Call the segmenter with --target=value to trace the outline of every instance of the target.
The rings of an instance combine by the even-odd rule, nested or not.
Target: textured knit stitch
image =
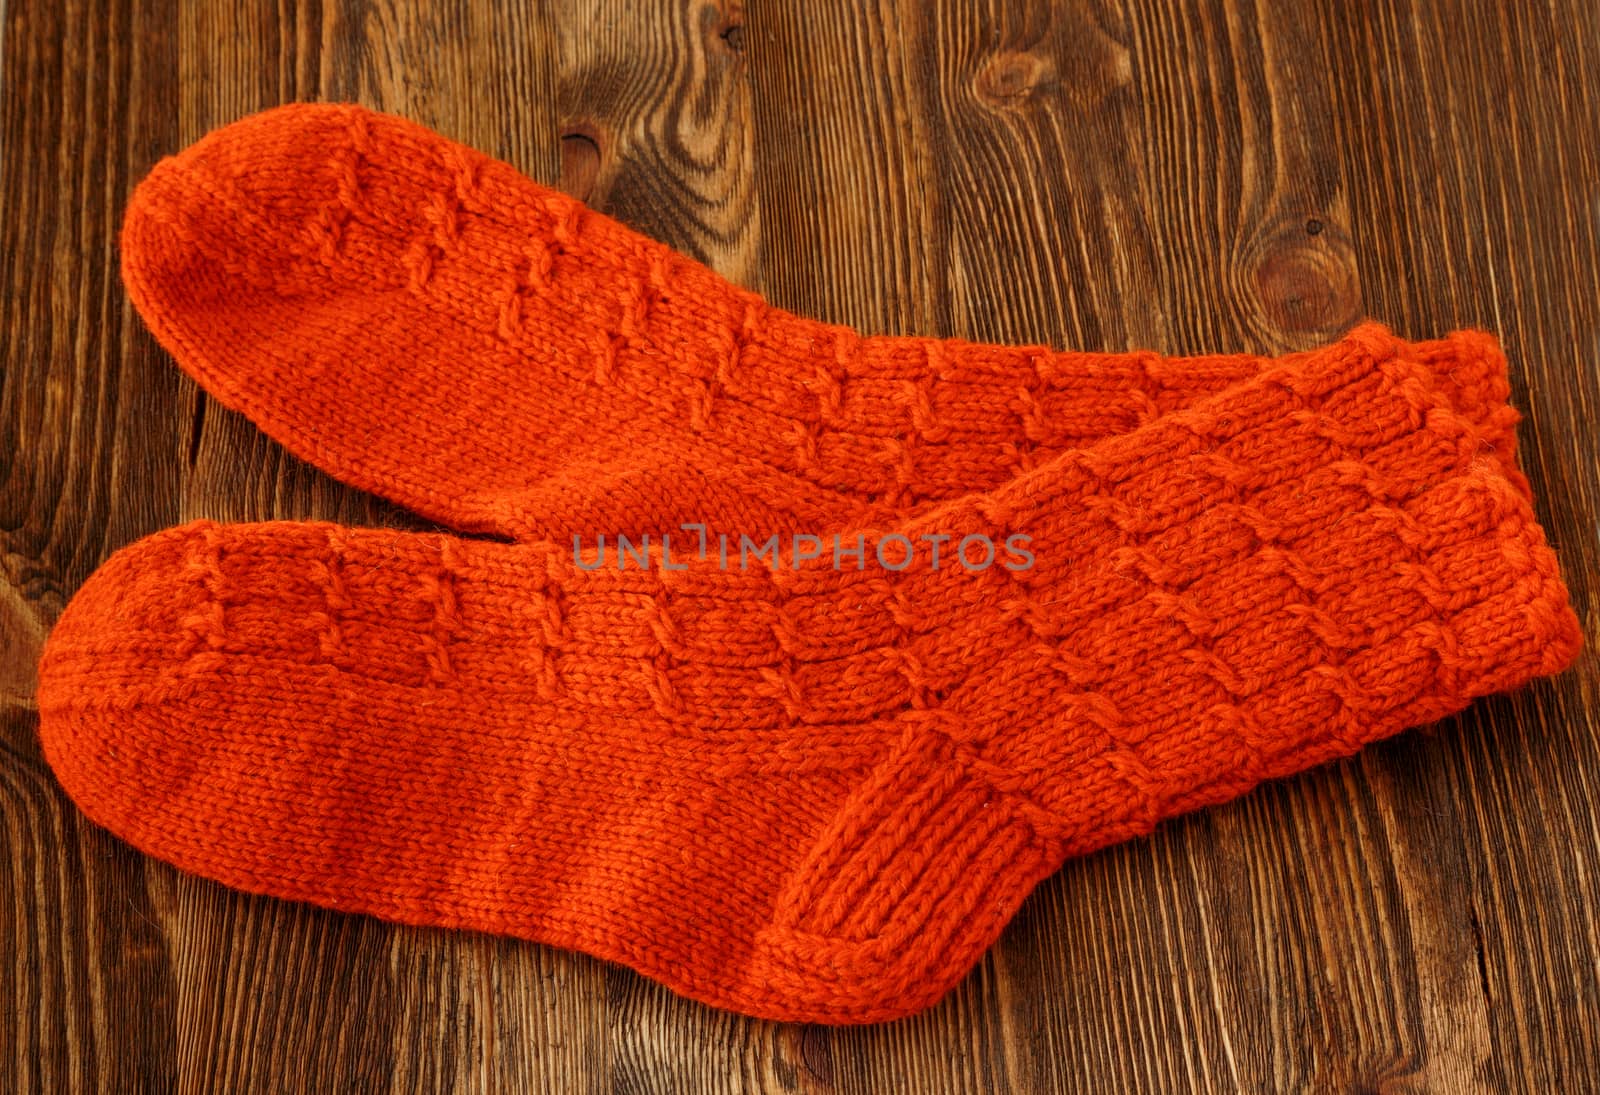
[[[1371,329],[1332,348],[1270,365],[1212,396],[1087,447],[1070,449],[990,490],[965,493],[863,535],[1032,535],[1039,560],[1033,569],[781,570],[580,570],[564,544],[491,542],[300,523],[182,526],[119,551],[73,599],[46,647],[39,696],[44,751],[64,787],[91,818],[148,853],[235,887],[408,922],[505,932],[614,959],[712,1005],[781,1020],[864,1022],[908,1014],[936,1000],[977,961],[1033,886],[1068,857],[1147,831],[1162,818],[1228,797],[1565,666],[1578,648],[1578,625],[1529,503],[1426,365]]]
[[[693,261],[484,156],[405,120],[346,106],[290,105],[227,126],[155,169],[132,200],[123,237],[123,273],[134,301],[158,337],[205,387],[311,463],[453,527],[523,538],[658,533],[692,521],[735,533],[812,532],[903,517],[919,506],[994,487],[1066,451],[1126,431],[1257,373],[1268,361],[1243,355],[1166,359],[1151,353],[1099,354],[862,334],[780,311]],[[1515,480],[1505,361],[1489,336],[1466,332],[1405,348],[1465,414],[1472,416]]]
[[[925,1007],[973,965],[1032,886],[1065,859],[1562,667],[1577,649],[1578,629],[1515,465],[1504,359],[1484,334],[1409,345],[1367,325],[1331,348],[1281,359],[1090,355],[919,339],[868,338],[780,312],[689,261],[471,151],[403,121],[349,108],[301,106],[246,119],[160,166],[137,192],[124,233],[124,274],[141,313],[186,369],[308,460],[459,528],[511,535],[515,545],[311,524],[187,525],[122,550],[74,598],[48,645],[39,691],[46,756],[86,814],[149,853],[240,888],[413,922],[506,932],[612,958],[717,1006],[786,1020],[872,1021]],[[667,530],[686,519],[733,529],[1032,537],[1038,565],[1026,571],[786,569],[581,570],[557,535]]]

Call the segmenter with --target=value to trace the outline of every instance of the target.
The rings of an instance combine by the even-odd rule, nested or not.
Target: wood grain
[[[713,1012],[585,956],[489,937],[407,929],[230,892],[143,858],[83,821],[56,786],[37,747],[33,664],[68,595],[115,547],[186,518],[319,518],[403,526],[416,520],[301,465],[183,379],[138,323],[116,280],[116,230],[129,190],[157,159],[242,114],[293,99],[351,99],[405,114],[514,163],[796,310],[870,329],[1117,348],[1285,350],[1319,343],[1366,314],[1419,338],[1471,323],[1499,331],[1513,359],[1525,461],[1591,640],[1600,632],[1600,96],[1600,5],[1469,0],[1211,0],[700,2],[421,0],[3,0],[0,127],[0,1063],[16,1091],[621,1091],[1596,1090],[1600,1044],[1600,665],[1592,652],[1560,677],[1067,867],[1043,885],[980,968],[939,1007],[902,1023],[858,1029],[777,1026]]]

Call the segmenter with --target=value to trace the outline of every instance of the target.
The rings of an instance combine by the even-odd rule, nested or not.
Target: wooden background
[[[1471,323],[1500,331],[1513,358],[1527,465],[1592,645],[1600,631],[1600,287],[1600,6],[1586,0],[1105,0],[1022,2],[492,0],[4,0],[0,310],[0,1072],[19,1091],[948,1090],[1597,1090],[1600,1065],[1600,662],[1591,649],[1570,674],[1079,862],[1044,884],[978,970],[942,1005],[914,1019],[865,1030],[787,1027],[716,1013],[593,959],[501,939],[415,930],[232,893],[139,856],[81,820],[40,757],[32,695],[38,649],[65,601],[109,551],[194,516],[400,522],[407,518],[306,468],[198,393],[142,330],[116,279],[116,229],[128,192],[155,160],[242,114],[292,99],[348,99],[403,113],[512,162],[797,310],[866,328],[1108,348],[1280,350],[1316,344],[1368,313],[1417,338]]]

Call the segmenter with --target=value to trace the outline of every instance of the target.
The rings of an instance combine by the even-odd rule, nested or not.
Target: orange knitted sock
[[[725,570],[716,559],[586,571],[559,542],[515,544],[315,525],[184,526],[122,550],[77,595],[50,637],[38,694],[46,757],[89,817],[148,853],[236,887],[404,921],[511,933],[616,960],[711,1004],[776,1019],[857,1022],[903,1015],[935,1000],[972,966],[1034,884],[1070,856],[1149,829],[1157,820],[1336,756],[1567,664],[1579,644],[1578,625],[1527,500],[1483,452],[1483,434],[1400,344],[1367,330],[1326,351],[1293,357],[1193,405],[887,527],[861,527],[868,559],[915,545],[911,565],[835,569],[835,560]],[[515,512],[458,492],[474,480],[457,470],[432,512],[520,531]],[[971,569],[952,560],[966,536],[1001,544],[1027,535],[1033,566]],[[421,445],[384,456],[384,475],[416,467],[407,491],[444,467]],[[438,293],[453,297],[447,235],[416,260]],[[352,219],[327,261],[374,247]],[[640,385],[647,366],[623,350],[611,365]],[[932,535],[952,538],[943,568],[921,546]],[[300,268],[278,288],[289,300],[316,272]],[[317,455],[356,459],[342,441]]]
[[[1268,361],[1246,356],[1165,359],[1149,353],[1087,354],[917,338],[870,337],[782,312],[703,267],[491,159],[404,120],[351,107],[290,105],[227,126],[155,169],[132,200],[121,245],[128,291],[157,336],[204,386],[301,456],[350,482],[454,527],[524,537],[670,532],[686,521],[735,532],[822,532],[890,519],[973,490],[989,489],[1064,452],[1128,430],[1257,373]],[[1466,333],[1406,347],[1498,452],[1515,483],[1504,360],[1488,335]]]

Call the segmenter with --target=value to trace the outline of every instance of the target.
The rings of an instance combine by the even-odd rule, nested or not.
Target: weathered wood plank
[[[1600,1071],[1600,668],[1590,652],[1572,673],[1079,862],[1044,884],[981,967],[938,1008],[898,1024],[853,1030],[789,1027],[718,1014],[591,958],[501,939],[401,928],[226,891],[141,857],[83,821],[55,785],[37,746],[33,664],[64,601],[112,549],[193,516],[416,522],[298,462],[183,379],[138,323],[116,280],[116,229],[130,189],[157,159],[242,114],[294,99],[351,99],[402,113],[496,154],[795,309],[869,329],[1116,348],[1285,350],[1320,343],[1366,313],[1416,337],[1471,323],[1500,331],[1514,363],[1525,463],[1590,636],[1600,632],[1600,293],[1600,104],[1589,88],[1600,61],[1600,7],[1457,0],[1276,5],[1218,0],[701,2],[318,0],[6,0],[0,109],[0,1054],[19,1090],[983,1090],[1584,1089]]]

